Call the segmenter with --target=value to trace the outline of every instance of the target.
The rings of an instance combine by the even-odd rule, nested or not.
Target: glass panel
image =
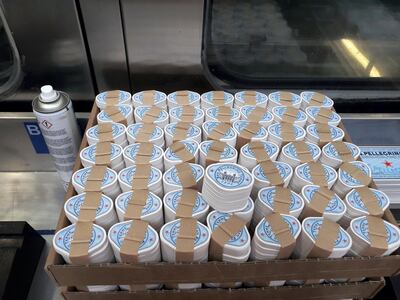
[[[226,81],[236,81],[256,85],[279,79],[278,83],[285,83],[289,86],[304,81],[326,85],[330,82],[344,86],[348,84],[366,86],[360,83],[375,82],[382,86],[395,84],[400,77],[400,1],[392,0],[342,0],[328,1],[304,0],[300,1],[282,0],[246,0],[230,0],[228,1],[209,1],[207,9],[208,16],[204,38],[205,44],[205,57],[210,71],[215,76]]]

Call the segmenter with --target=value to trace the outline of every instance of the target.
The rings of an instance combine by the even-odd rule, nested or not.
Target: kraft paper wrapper
[[[121,112],[117,106],[106,106],[104,109],[105,113],[110,117],[113,122],[117,123],[121,123],[125,125],[126,127],[127,123],[127,120]]]
[[[340,166],[340,170],[347,172],[349,175],[359,181],[362,185],[367,186],[371,183],[372,179],[372,178],[363,173],[363,171],[362,170],[347,162],[345,163],[344,163]]]
[[[312,162],[313,160],[312,154],[308,147],[307,143],[303,141],[294,141],[292,143],[296,149],[297,157],[300,161],[302,163]]]
[[[291,142],[296,140],[295,129],[294,125],[286,123],[281,123],[281,137],[284,143]]]
[[[183,106],[182,108],[182,112],[181,121],[186,122],[192,123],[194,121],[195,113],[195,108],[192,106]]]
[[[317,123],[328,124],[333,113],[329,108],[321,107],[315,119],[316,124]]]
[[[180,141],[186,139],[188,131],[191,125],[191,123],[187,122],[178,122],[176,126],[176,128],[175,132],[173,136],[173,142]]]
[[[336,223],[328,219],[323,219],[323,221],[320,228],[314,245],[310,252],[307,256],[309,258],[328,258],[331,254],[340,229],[340,226]]]
[[[82,221],[78,220],[75,224],[75,229],[71,244],[70,252],[69,256],[72,263],[82,265],[89,263],[89,243],[91,238],[92,232],[93,222],[89,221]]]
[[[184,106],[186,105],[190,105],[189,98],[188,99],[189,93],[188,91],[177,91],[176,94],[176,100],[177,104]]]
[[[175,166],[179,180],[180,180],[182,188],[186,188],[197,189],[197,184],[192,172],[192,169],[189,163],[182,163]]]
[[[387,235],[383,219],[373,216],[367,216],[369,236],[370,246],[359,255],[366,256],[381,256],[385,252],[386,252],[388,248],[388,244],[386,239]]]
[[[308,217],[319,217],[323,216],[323,214],[330,201],[335,195],[332,191],[325,187],[320,186],[311,199],[310,203],[306,203],[306,206],[303,211],[301,215],[301,219]]]
[[[241,147],[246,144],[250,142],[251,140],[256,134],[260,129],[262,127],[257,123],[248,123],[246,127],[242,129],[242,131],[238,134],[236,146],[236,147],[239,151]]]
[[[254,154],[257,163],[260,163],[264,161],[269,161],[271,160],[267,152],[264,147],[263,143],[259,141],[253,141],[249,143],[249,147]]]
[[[340,157],[343,162],[349,162],[354,160],[354,158],[351,151],[348,148],[344,142],[340,141],[333,141],[335,142],[331,142],[334,147],[338,153]]]
[[[244,105],[256,105],[256,91],[244,91],[243,94]]]
[[[318,123],[316,124],[316,128],[319,138],[319,145],[324,145],[332,141],[331,131],[330,130],[330,126],[326,124],[322,124]]]
[[[150,160],[151,162],[151,157],[153,148],[153,144],[148,142],[142,142],[139,145],[139,147],[138,151],[136,155],[135,163],[136,165],[149,164]]]
[[[296,242],[290,231],[288,224],[287,224],[279,213],[273,213],[264,217],[266,221],[270,224],[271,228],[279,242],[280,246],[279,255],[278,253],[277,259],[284,259],[289,258],[295,248]]]
[[[328,183],[325,176],[325,172],[324,168],[321,163],[314,162],[310,162],[306,164],[308,165],[310,170],[311,180],[313,184],[318,185],[322,187],[328,187]]]
[[[217,120],[220,122],[229,123],[231,122],[232,110],[230,107],[222,106],[220,107],[218,107],[218,109]]]
[[[94,222],[94,221],[96,217],[96,213],[98,206],[99,206],[102,195],[100,191],[96,192],[86,192],[84,200],[80,208],[80,212],[79,214],[78,221],[89,222]]]
[[[181,218],[180,221],[180,227],[176,243],[176,262],[192,262],[194,255],[194,243],[196,232],[197,220],[193,218]]]
[[[111,142],[100,142],[96,144],[95,163],[95,165],[102,165],[109,166],[111,162],[111,153],[112,147]]]
[[[135,140],[137,142],[149,142],[151,136],[153,132],[156,129],[156,125],[152,124],[143,124],[143,125],[139,130]]]
[[[133,177],[131,187],[132,185],[132,190],[144,190],[148,188],[148,184],[151,171],[151,165],[147,164],[142,164],[144,165],[137,166],[134,174]]]
[[[276,213],[289,214],[289,209],[291,202],[291,190],[280,186],[276,186],[275,188],[274,207],[274,212]]]
[[[384,212],[380,206],[379,205],[377,198],[376,198],[374,193],[367,187],[362,187],[358,188],[354,188],[359,194],[362,201],[366,207],[370,215],[378,217],[382,216]]]
[[[287,106],[285,111],[281,118],[283,123],[285,123],[294,124],[297,118],[297,116],[299,109],[297,109],[291,106]]]
[[[212,95],[213,95],[212,101],[215,107],[216,106],[225,106],[225,95],[224,91],[213,91]]]
[[[223,123],[218,124],[209,134],[207,138],[207,140],[220,140],[226,133],[231,128],[229,124],[225,123],[221,122]]]
[[[106,123],[101,123],[97,125],[98,127],[98,136],[99,142],[112,142],[114,141],[112,133],[112,123],[108,122]]]
[[[247,118],[247,119],[249,122],[253,122],[257,123],[261,121],[266,111],[266,109],[261,107],[256,106],[250,113]]]
[[[132,220],[131,226],[125,236],[124,240],[120,249],[120,254],[122,262],[129,263],[138,263],[138,254],[139,248],[144,239],[146,232],[148,228],[148,222],[141,220]]]
[[[188,218],[192,217],[193,213],[193,208],[197,197],[198,191],[193,189],[184,189],[183,188],[181,197],[176,210],[176,214],[175,217],[176,219],[181,218]]]
[[[132,198],[129,200],[126,211],[124,216],[124,220],[141,219],[143,207],[145,206],[148,198],[149,192],[149,190],[145,189],[134,189],[132,193]]]
[[[315,91],[310,101],[309,102],[308,106],[321,106],[324,100],[325,96],[323,94],[316,92]]]
[[[156,91],[154,90],[146,90],[148,91],[143,91],[142,96],[143,94],[143,105],[149,106],[154,105],[154,97],[156,93]]]
[[[233,214],[223,223],[222,223],[212,232],[210,244],[209,254],[210,260],[217,260],[222,261],[223,255],[223,249],[225,244],[241,230],[246,224],[244,220]]]
[[[279,92],[280,97],[279,99],[281,104],[285,106],[293,106],[292,99],[292,94],[289,92],[288,92],[283,91]]]
[[[211,144],[206,157],[206,167],[210,165],[211,164],[216,163],[220,161],[221,154],[224,150],[227,144],[225,142],[217,141],[213,141]]]
[[[194,155],[187,150],[184,143],[182,142],[175,142],[169,147],[172,152],[183,162],[189,162],[193,163],[195,162],[195,158]]]
[[[97,166],[95,165],[91,167],[91,171],[87,179],[85,188],[85,192],[99,192],[101,191],[102,183],[104,177],[107,170],[107,166]]]
[[[119,97],[120,91],[118,90],[114,90],[106,92],[105,101],[106,105],[118,105],[119,103]]]
[[[267,160],[260,163],[260,166],[267,178],[270,183],[270,185],[275,186],[283,186],[284,184],[284,182],[279,173],[279,171],[275,165],[271,160]]]
[[[160,115],[160,114],[162,111],[162,109],[158,107],[154,106],[152,106],[144,115],[142,119],[142,122],[145,123],[152,123],[157,120]]]

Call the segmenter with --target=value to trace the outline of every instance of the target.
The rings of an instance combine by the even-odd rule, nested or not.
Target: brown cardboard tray
[[[51,247],[46,263],[45,269],[60,287],[68,287],[63,293],[67,299],[105,299],[112,295],[112,299],[127,299],[133,297],[144,299],[163,297],[169,295],[175,298],[195,299],[208,296],[221,297],[229,299],[237,299],[250,296],[254,299],[273,295],[285,299],[294,293],[298,299],[314,297],[322,299],[334,299],[346,297],[368,298],[379,290],[385,283],[381,280],[371,280],[342,284],[328,284],[308,285],[296,287],[292,286],[241,289],[200,289],[193,291],[179,291],[163,290],[159,291],[127,292],[122,291],[101,293],[81,292],[76,291],[72,287],[88,285],[122,285],[159,283],[228,282],[243,281],[304,280],[338,278],[377,278],[396,275],[400,272],[400,255],[396,254],[385,257],[348,257],[337,259],[300,259],[278,260],[259,262],[248,262],[239,264],[222,262],[184,263],[140,263],[136,264],[120,263],[113,263],[86,265],[71,265],[65,264],[61,256]],[[98,109],[94,103],[87,125],[87,129],[95,125]],[[56,231],[70,224],[62,209],[56,229]],[[396,221],[389,209],[383,217],[390,222],[396,225]],[[71,183],[65,196],[65,200],[76,194]],[[345,141],[352,141],[341,123],[339,127],[345,131]],[[81,144],[81,149],[87,146],[87,141],[85,135]],[[74,170],[81,168],[79,157],[75,164]]]

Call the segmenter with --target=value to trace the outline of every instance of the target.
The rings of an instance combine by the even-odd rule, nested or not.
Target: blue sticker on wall
[[[46,144],[37,122],[24,122],[24,126],[30,139],[33,146],[37,154],[47,154],[50,152],[49,151]]]

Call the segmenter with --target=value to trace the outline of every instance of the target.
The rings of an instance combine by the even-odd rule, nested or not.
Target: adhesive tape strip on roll
[[[195,108],[192,106],[191,106],[185,105],[187,106],[183,106],[182,109],[181,121],[184,122],[193,123],[195,116]]]
[[[280,92],[279,93],[279,99],[281,104],[285,106],[292,106],[292,94],[290,92],[282,91]]]
[[[256,106],[250,113],[247,118],[247,119],[249,122],[253,122],[257,123],[261,121],[263,117],[266,112],[266,109],[258,106]]]
[[[296,241],[292,235],[289,228],[288,224],[287,224],[279,213],[272,213],[264,217],[271,227],[274,234],[278,241],[280,245],[280,249],[278,254],[277,259],[284,259],[289,257],[292,253],[296,245]]]
[[[318,123],[316,124],[316,128],[319,138],[319,144],[322,145],[328,143],[332,141],[331,131],[330,130],[330,126],[326,124],[322,124]]]
[[[240,132],[238,135],[237,140],[236,147],[238,150],[242,149],[240,148],[251,141],[251,140],[257,133],[261,128],[261,127],[262,126],[257,123],[251,123],[249,122]]]
[[[156,128],[156,125],[152,124],[143,124],[143,125],[139,130],[135,140],[137,142],[149,142],[150,140],[150,138],[153,132]]]
[[[320,227],[313,247],[307,256],[309,258],[328,258],[331,254],[340,229],[340,226],[336,223],[328,219],[324,218]]]
[[[357,187],[359,188],[355,188],[355,189],[359,195],[361,200],[364,204],[367,209],[368,213],[373,216],[376,216],[381,217],[384,213],[383,209],[379,206],[378,200],[374,193],[367,187]]]
[[[295,150],[297,154],[297,158],[299,159],[300,163],[304,163],[311,162],[313,161],[313,157],[311,152],[309,148],[307,143],[303,141],[294,141],[292,143],[295,148]]]
[[[335,196],[334,192],[333,192],[326,187],[320,186],[315,192],[312,197],[310,203],[306,204],[306,206],[303,211],[301,215],[302,218],[311,217],[319,217],[323,216],[324,212],[332,198]]]
[[[320,107],[318,112],[315,118],[315,122],[318,123],[324,124],[328,124],[333,114],[333,111],[328,108],[322,107]]]
[[[340,170],[341,170],[349,174],[349,175],[357,180],[363,185],[367,186],[371,183],[372,179],[371,177],[367,175],[360,169],[351,164],[352,163],[345,162],[340,166]]]
[[[151,165],[147,164],[142,164],[144,165],[140,165],[136,166],[135,173],[133,176],[131,187],[132,187],[132,190],[146,190],[148,187],[149,178],[151,173]]]
[[[245,105],[256,105],[256,91],[244,91],[243,94],[243,98]]]
[[[207,137],[207,140],[220,140],[230,129],[231,128],[229,124],[221,122],[211,131]]]
[[[112,145],[111,142],[100,142],[96,144],[95,163],[95,165],[101,165],[110,166],[111,160]]]
[[[365,256],[381,256],[387,251],[388,247],[387,239],[387,235],[385,227],[384,220],[378,217],[372,216],[366,216],[368,224],[368,235],[370,246],[365,249],[360,255]]]
[[[246,224],[244,220],[233,214],[226,221],[222,223],[212,232],[210,246],[210,253],[209,251],[210,260],[217,260],[221,261],[223,256],[223,249],[225,244],[241,230]]]
[[[197,190],[184,188],[181,195],[180,200],[177,206],[176,212],[175,219],[182,218],[187,218],[192,217],[193,213],[193,209],[195,202],[197,198],[198,191]]]
[[[281,136],[283,143],[295,141],[296,140],[295,129],[294,125],[292,124],[285,123],[281,123]]]
[[[226,123],[230,123],[231,122],[232,114],[232,110],[230,107],[224,106],[220,106],[219,108],[218,106],[217,120],[220,122]]]
[[[281,176],[280,175],[279,171],[275,165],[271,160],[265,160],[267,161],[263,161],[259,164],[263,172],[272,186],[283,186],[284,182]]]
[[[107,171],[107,167],[105,166],[99,166],[95,165],[91,167],[91,170],[86,182],[85,188],[85,192],[96,192],[101,191],[102,183],[104,178]]]
[[[105,112],[113,122],[118,123],[120,123],[126,126],[127,126],[127,120],[121,112],[117,106],[106,106],[104,109]]]
[[[183,162],[189,162],[193,163],[195,162],[195,158],[193,154],[186,149],[185,143],[181,142],[175,142],[169,147],[172,152]]]
[[[92,234],[93,226],[93,222],[89,221],[79,221],[75,223],[75,228],[73,236],[71,241],[71,245],[69,257],[72,263],[75,264],[84,265],[89,263],[89,245]]]
[[[225,95],[224,91],[213,91],[212,94],[212,101],[214,106],[225,106]]]
[[[318,106],[322,105],[325,97],[326,96],[322,94],[317,92],[314,92],[308,105],[309,106]]]
[[[193,218],[180,218],[180,226],[179,231],[176,242],[176,262],[192,262],[194,257],[194,248],[196,232],[197,220]]]
[[[331,143],[339,155],[340,159],[344,162],[349,162],[354,160],[354,158],[351,151],[348,148],[344,142],[340,141],[333,141]]]
[[[192,169],[189,163],[182,163],[175,166],[179,180],[180,180],[182,188],[186,188],[197,189],[197,185],[196,180],[193,174]]]
[[[189,91],[185,91],[185,90],[183,91],[177,91],[175,94],[176,99],[176,103],[179,105],[185,106],[190,105],[189,96]]]
[[[86,192],[85,195],[84,200],[80,207],[79,212],[78,221],[94,222],[96,217],[96,213],[100,203],[102,197],[102,193],[99,191],[93,192],[95,191],[91,192]]]
[[[175,131],[173,135],[173,142],[185,140],[188,134],[188,130],[190,129],[191,123],[187,122],[179,122],[176,124],[176,128]]]
[[[112,128],[113,123],[109,122],[105,123],[100,123],[96,126],[98,126],[98,138],[100,142],[114,142],[114,140],[112,132],[113,131]]]
[[[117,105],[119,104],[120,92],[119,90],[113,90],[111,91],[107,91],[106,94],[105,99],[106,105]]]
[[[148,222],[141,220],[133,220],[130,227],[124,238],[124,240],[120,249],[120,253],[122,262],[131,263],[138,263],[138,256],[139,248],[144,239],[146,232],[148,228]]]
[[[149,163],[151,160],[153,148],[154,147],[152,143],[148,142],[142,142],[139,144],[139,148],[135,158],[135,164],[138,165],[149,164]]]
[[[257,163],[260,163],[264,161],[268,161],[271,160],[270,157],[264,147],[264,145],[262,142],[258,141],[253,141],[249,143],[249,147],[254,154]]]
[[[156,91],[154,90],[147,90],[142,92],[142,101],[143,105],[149,106],[154,105],[154,96],[156,95]]]
[[[125,213],[124,218],[124,220],[141,219],[143,209],[146,204],[149,194],[149,190],[145,189],[135,189],[133,190],[132,191],[132,196],[128,203]]]
[[[152,106],[144,115],[142,119],[143,123],[152,123],[158,119],[162,111],[162,109],[158,107],[154,106]]]
[[[211,164],[219,162],[221,157],[221,154],[224,150],[227,145],[227,143],[219,141],[213,141],[210,146],[207,153],[206,160],[206,167],[210,165]]]
[[[315,162],[310,162],[306,164],[309,166],[307,167],[309,167],[311,179],[313,184],[318,185],[324,187],[328,187],[328,183],[326,179],[325,172],[325,170],[322,164]]]
[[[291,203],[291,190],[287,188],[285,188],[281,186],[277,186],[275,187],[274,208],[274,212],[276,213],[289,214],[290,210],[289,208]]]
[[[285,123],[294,124],[297,119],[297,116],[299,109],[297,109],[291,106],[287,106],[289,107],[286,107],[285,111],[281,118],[283,123]]]

